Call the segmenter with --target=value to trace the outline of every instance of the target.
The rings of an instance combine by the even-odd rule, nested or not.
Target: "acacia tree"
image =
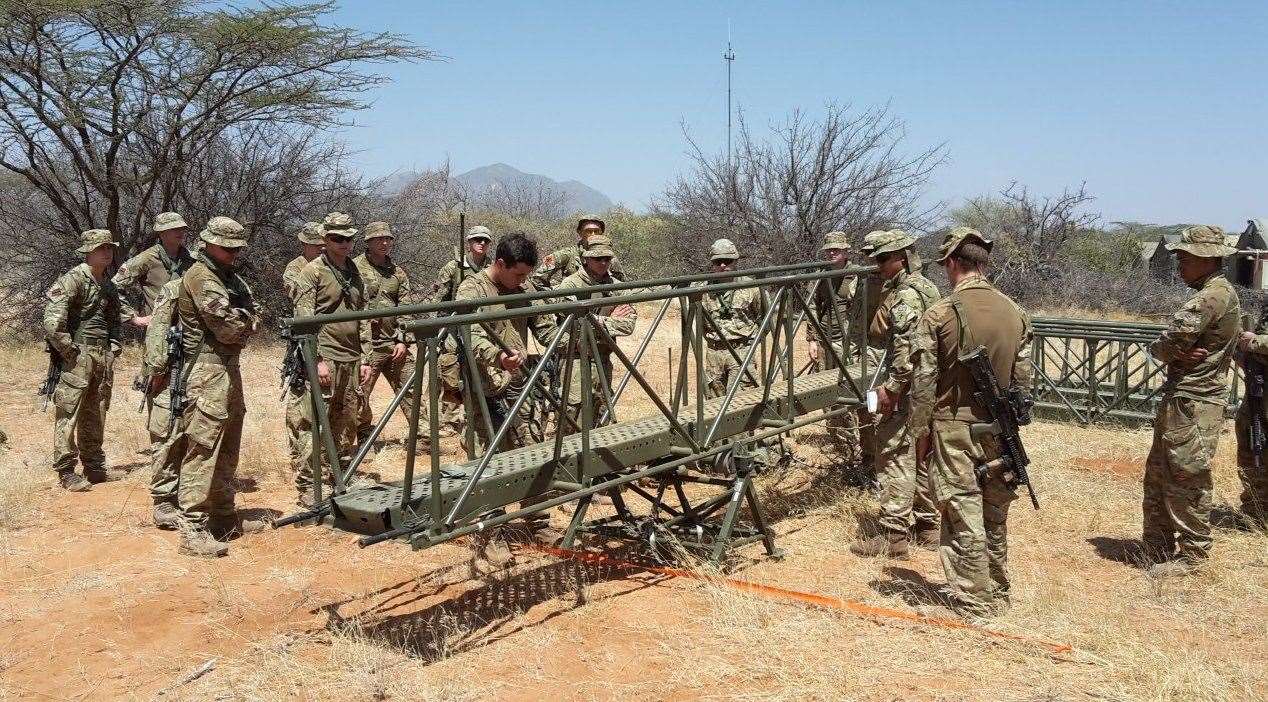
[[[189,0],[30,0],[10,4],[0,21],[0,167],[21,178],[48,201],[57,231],[69,241],[77,232],[94,226],[112,229],[128,254],[138,249],[146,220],[161,210],[176,209],[190,200],[193,170],[230,133],[264,123],[325,129],[340,124],[342,112],[364,107],[361,96],[387,79],[366,69],[369,64],[433,58],[433,54],[392,33],[367,33],[322,23],[334,4],[278,2],[247,8]]]
[[[795,110],[764,139],[756,136],[741,113],[734,157],[708,154],[689,136],[692,171],[668,186],[654,209],[674,223],[683,260],[692,266],[702,266],[709,241],[721,237],[733,238],[754,264],[785,262],[815,255],[825,233],[840,229],[858,238],[871,229],[896,225],[923,232],[941,210],[941,204],[922,204],[921,199],[930,174],[946,160],[945,147],[940,145],[910,153],[905,150],[905,125],[884,106],[855,112],[849,105],[829,104],[821,121]]]

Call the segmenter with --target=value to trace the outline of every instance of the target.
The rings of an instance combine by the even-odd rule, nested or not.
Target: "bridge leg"
[[[775,559],[782,559],[785,554],[783,550],[776,547],[774,541],[774,534],[767,523],[754,486],[751,480],[746,485],[745,492],[748,504],[754,520],[754,527],[761,536],[767,555]]]
[[[719,529],[711,556],[711,562],[716,565],[720,564],[728,546],[740,510],[747,485],[751,479],[748,475],[741,475],[734,479],[731,491],[731,498],[724,517]]]
[[[584,522],[585,517],[592,500],[592,496],[587,495],[579,500],[560,544],[562,548],[570,549],[574,545],[576,534],[578,530]]]

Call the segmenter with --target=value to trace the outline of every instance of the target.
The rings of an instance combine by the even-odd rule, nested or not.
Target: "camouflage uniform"
[[[592,415],[596,427],[607,405],[604,395],[613,392],[612,379],[613,370],[611,346],[595,334],[595,343],[598,350],[598,364],[592,364]],[[594,309],[590,312],[608,334],[614,339],[632,334],[637,322],[636,313],[626,317],[611,317],[614,305]],[[606,279],[594,279],[584,265],[575,272],[567,277],[554,289],[559,292],[578,290],[595,286],[612,284],[616,281],[609,275]],[[582,391],[580,367],[574,364],[568,395],[569,410],[573,420],[580,424]],[[590,246],[583,255],[589,257],[615,256],[607,237],[592,237]],[[576,292],[571,296],[575,299],[591,299],[596,293]],[[578,359],[579,350],[575,344],[569,347],[569,354]],[[611,297],[613,293],[597,293],[601,297]]]
[[[1156,561],[1165,561],[1177,554],[1187,566],[1205,559],[1211,547],[1210,513],[1212,494],[1211,466],[1223,421],[1229,369],[1240,328],[1240,307],[1236,292],[1220,270],[1190,284],[1197,292],[1175,313],[1163,334],[1150,347],[1151,356],[1168,365],[1164,393],[1158,406],[1153,441],[1145,468],[1143,503],[1143,542],[1147,556]],[[1212,227],[1189,227],[1182,232],[1180,242],[1166,245],[1169,250],[1182,250],[1201,257],[1222,257],[1236,250],[1224,244],[1223,233]],[[1191,367],[1177,362],[1178,355],[1195,348],[1205,349],[1209,355]]]
[[[1237,410],[1235,421],[1237,444],[1237,464],[1242,487],[1240,498],[1241,508],[1244,514],[1259,522],[1268,521],[1268,454],[1268,448],[1258,456],[1261,465],[1256,469],[1249,438],[1252,413],[1251,404],[1243,399]],[[1254,331],[1254,338],[1247,344],[1246,355],[1254,355],[1259,362],[1268,366],[1268,318],[1261,318]],[[1264,425],[1268,428],[1268,401],[1259,408]]]
[[[729,386],[740,371],[741,361],[757,332],[760,321],[765,312],[765,302],[759,287],[710,293],[707,283],[701,299],[702,307],[717,325],[717,331],[708,321],[704,321],[705,359],[705,398],[724,397]],[[779,447],[778,438],[754,448],[751,458],[756,466],[769,466],[781,451],[777,450],[771,456],[770,449]],[[720,239],[711,246],[711,259],[739,259],[738,250],[730,240]],[[740,380],[738,390],[743,391],[759,387],[758,370],[755,357]],[[738,277],[728,282],[747,281],[748,277]]]
[[[260,319],[249,286],[231,269],[220,266],[203,250],[182,279],[176,310],[185,358],[186,388],[183,411],[169,450],[180,457],[178,505],[188,530],[181,549],[187,551],[192,534],[204,539],[206,531],[219,529],[236,520],[233,480],[238,463],[245,411],[239,356],[247,340],[258,330]],[[213,217],[199,236],[204,242],[227,248],[245,247],[247,234],[241,225],[227,217]]]
[[[858,278],[844,275],[840,278],[830,278],[817,281],[813,293],[813,302],[816,319],[829,335],[826,339],[821,336],[812,324],[807,324],[807,342],[817,344],[820,349],[818,359],[813,362],[813,372],[820,372],[838,369],[837,356],[845,363],[849,363],[850,316],[853,308]],[[850,415],[839,415],[826,420],[827,432],[837,451],[842,454],[853,454],[860,443],[857,419]],[[827,234],[821,252],[833,249],[846,250],[850,248],[847,235],[843,232],[832,232]],[[829,346],[836,350],[837,357],[828,350]],[[835,405],[830,409],[837,409],[842,405]]]
[[[154,406],[163,408],[162,416],[167,417],[168,425],[156,426],[156,419],[160,416],[160,412],[152,412],[149,418],[151,437],[156,433],[162,433],[165,439],[156,446],[151,461],[152,476],[150,483],[150,492],[153,504],[157,507],[163,506],[161,510],[156,510],[156,523],[161,523],[166,515],[177,516],[180,457],[172,457],[170,399],[170,392],[158,391],[150,398]],[[184,276],[172,280],[162,286],[150,312],[151,318],[146,330],[142,377],[149,378],[166,377],[170,374],[168,350],[168,331],[176,320],[176,305]]]
[[[907,263],[905,269],[883,283],[882,300],[869,328],[869,343],[885,348],[890,359],[888,376],[882,386],[895,401],[894,410],[879,420],[875,428],[876,456],[875,471],[880,487],[881,509],[879,523],[886,531],[905,533],[914,527],[918,532],[937,529],[938,511],[933,501],[928,465],[917,465],[913,441],[908,426],[910,404],[907,397],[912,375],[911,339],[924,312],[941,297],[935,285],[921,274],[919,257],[910,247],[917,241],[900,230],[869,233],[863,249],[872,257],[891,252],[905,252]]]
[[[62,373],[53,398],[55,409],[53,448],[53,469],[64,476],[73,475],[77,463],[82,463],[84,475],[97,483],[105,479],[105,456],[102,447],[105,417],[111,401],[114,360],[120,350],[120,298],[114,285],[109,279],[95,280],[87,263],[82,263],[59,277],[46,294],[48,300],[43,317],[45,338],[59,356]],[[104,244],[118,248],[109,230],[96,229],[83,232],[78,252],[86,255]]]
[[[351,321],[323,325],[317,336],[318,358],[328,366],[331,384],[322,390],[333,439],[340,454],[339,463],[350,459],[356,442],[356,431],[361,410],[362,396],[359,374],[362,357],[361,334],[362,322]],[[366,309],[367,300],[365,286],[356,265],[348,260],[345,268],[340,268],[331,261],[327,252],[305,265],[301,273],[296,315],[301,317]],[[351,227],[349,216],[338,212],[329,214],[323,223],[323,231],[353,237],[358,231]],[[306,493],[313,483],[312,465],[307,462],[300,467],[296,482],[301,493]],[[326,456],[323,465],[328,467],[334,464],[334,458]]]
[[[398,392],[414,366],[414,357],[408,346],[405,354],[400,360],[392,361],[393,349],[397,343],[408,344],[409,340],[400,325],[402,320],[396,316],[367,320],[361,327],[362,364],[371,368],[369,376],[361,386],[362,400],[357,429],[358,442],[362,443],[369,437],[373,424],[370,397],[380,375],[386,378],[394,392]],[[353,259],[364,284],[367,309],[388,309],[406,304],[411,296],[409,279],[403,268],[388,259],[383,266],[373,263],[365,253]],[[393,237],[386,222],[371,222],[365,229],[366,242],[377,237]],[[407,417],[412,406],[412,389],[403,397],[401,408]]]
[[[502,347],[493,341],[483,325],[470,325],[470,352],[475,360],[486,400],[496,429],[505,411],[509,409],[529,369],[525,366],[512,373],[502,369],[498,362]],[[527,356],[527,336],[530,330],[539,343],[547,344],[557,329],[557,322],[551,314],[489,322],[488,327],[506,346]],[[459,301],[477,301],[536,290],[530,281],[522,289],[502,291],[490,276],[489,268],[465,279],[458,289],[455,299]],[[528,430],[528,403],[524,403],[517,420],[505,437],[500,449],[505,450],[533,442]],[[481,452],[491,438],[480,414],[479,407],[470,406],[477,445],[468,448],[477,453]],[[452,380],[457,374],[457,359],[453,358],[443,365],[443,371]],[[502,305],[485,305],[480,308],[481,313],[507,309]],[[530,303],[517,303],[512,309],[526,306]],[[538,306],[543,302],[535,301],[531,305]]]
[[[287,385],[285,397],[286,410],[285,421],[290,465],[297,478],[306,470],[311,471],[310,462],[312,447],[312,429],[313,413],[307,390],[308,386],[306,381],[303,386],[298,388]],[[293,312],[297,309],[302,283],[301,273],[310,261],[300,254],[288,263],[283,272],[283,288]],[[318,245],[323,244],[320,223],[307,222],[297,235],[301,244]]]
[[[990,471],[980,482],[974,469],[1000,456],[998,441],[992,436],[972,438],[969,425],[989,421],[988,411],[973,400],[974,384],[968,369],[957,358],[980,344],[987,349],[997,379],[1028,391],[1033,373],[1029,358],[1032,335],[1029,317],[1023,310],[980,275],[967,274],[948,297],[932,305],[922,317],[911,340],[912,359],[910,429],[916,442],[932,432],[931,474],[934,498],[942,516],[940,556],[957,613],[971,616],[989,616],[1008,607],[1010,587],[1007,571],[1007,515],[1016,492],[1005,480],[1000,468]],[[990,243],[972,228],[956,227],[945,238],[938,261],[945,261],[967,238],[989,249]]]
[[[461,268],[456,256],[441,267],[425,301],[429,303],[452,301],[462,280],[472,276],[490,265],[494,259],[491,253],[486,253],[484,261],[478,265],[467,255],[463,255]],[[455,431],[461,430],[463,418],[462,406],[446,397],[440,399],[441,424]],[[492,239],[489,229],[483,226],[472,226],[465,237],[466,242],[479,238]],[[451,366],[457,363],[452,351],[447,351],[441,355],[443,360]]]
[[[537,289],[552,289],[556,283],[571,275],[581,268],[585,250],[590,245],[588,241],[584,243],[579,239],[574,245],[561,247],[545,257],[534,274],[532,280]],[[611,277],[618,281],[625,281],[625,275],[619,260],[614,257],[609,270]],[[583,225],[589,223],[597,223],[600,228],[600,237],[605,231],[605,222],[591,215],[578,220],[577,229],[579,234]]]

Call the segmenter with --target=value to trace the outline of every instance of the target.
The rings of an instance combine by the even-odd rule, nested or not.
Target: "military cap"
[[[586,224],[594,224],[598,226],[601,232],[606,230],[606,225],[604,221],[596,216],[588,215],[579,219],[576,226],[576,231],[580,232]]]
[[[613,243],[611,239],[604,235],[594,235],[588,239],[582,253],[582,257],[614,257],[615,253],[613,247]]]
[[[839,250],[849,250],[851,247],[846,233],[842,231],[834,231],[828,233],[825,237],[824,244],[819,251],[825,251],[834,249]]]
[[[160,232],[180,228],[187,228],[187,224],[180,214],[173,212],[165,212],[158,214],[155,218],[153,228],[153,232]]]
[[[109,245],[113,246],[117,249],[118,243],[113,240],[113,236],[110,230],[106,229],[91,229],[81,233],[81,245],[76,251],[81,254],[87,254],[104,245]]]
[[[296,236],[300,242],[310,245],[320,245],[324,243],[322,236],[322,224],[310,221],[305,223]]]
[[[322,224],[323,235],[327,235],[331,234],[341,236],[351,237],[355,236],[358,232],[356,228],[352,226],[352,220],[349,214],[339,212],[331,212],[324,217]]]
[[[865,236],[862,251],[872,258],[884,254],[899,251],[912,246],[917,239],[900,229],[872,231]]]
[[[474,239],[483,238],[487,239],[491,241],[492,237],[491,232],[489,228],[481,225],[475,225],[477,226],[470,227],[466,235],[466,240],[469,241]]]
[[[364,237],[367,241],[374,238],[384,238],[382,237],[394,238],[388,223],[381,221],[377,221],[367,224],[365,228]]]
[[[1182,250],[1199,257],[1219,258],[1231,255],[1237,251],[1236,247],[1226,245],[1225,235],[1221,227],[1210,225],[1197,225],[1182,229],[1180,241],[1173,244],[1164,244],[1165,248],[1170,251]]]
[[[200,234],[200,239],[207,243],[227,248],[239,248],[247,245],[247,236],[245,228],[239,223],[230,217],[218,216],[210,220]]]
[[[943,262],[967,240],[972,240],[980,245],[989,253],[993,246],[993,241],[987,238],[978,231],[970,227],[959,226],[949,231],[944,238],[935,261]]]
[[[723,238],[715,241],[710,248],[711,261],[722,259],[729,259],[734,260],[740,258],[739,252],[735,244],[729,239]]]

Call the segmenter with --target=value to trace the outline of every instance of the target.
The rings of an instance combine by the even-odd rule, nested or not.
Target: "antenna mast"
[[[730,21],[728,18],[728,34],[727,49],[723,56],[727,67],[727,160],[728,170],[731,166],[732,158],[732,65],[735,59],[735,55],[732,49],[730,31]]]

